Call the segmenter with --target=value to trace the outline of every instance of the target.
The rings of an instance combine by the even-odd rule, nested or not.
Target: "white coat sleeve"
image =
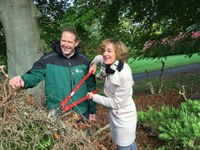
[[[126,101],[128,98],[132,98],[132,91],[133,81],[132,76],[128,75],[129,76],[123,76],[121,79],[121,85],[116,87],[116,89],[114,93],[111,95],[113,95],[112,97],[108,97],[97,94],[94,94],[93,98],[93,102],[94,100],[95,102],[103,105],[109,108],[115,109],[119,109],[119,108],[124,106],[125,104],[126,106]]]

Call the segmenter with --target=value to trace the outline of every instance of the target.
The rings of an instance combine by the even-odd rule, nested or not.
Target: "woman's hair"
[[[112,43],[116,54],[117,60],[119,60],[123,62],[127,62],[128,58],[128,50],[124,43],[122,41],[112,38],[108,38],[110,39],[106,39],[101,42],[100,47],[100,48],[102,52],[105,48],[107,44]]]

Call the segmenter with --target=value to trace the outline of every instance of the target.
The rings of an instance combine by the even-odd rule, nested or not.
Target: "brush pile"
[[[42,98],[35,99],[32,95],[26,95],[21,91],[17,91],[13,92],[11,88],[8,85],[8,78],[1,70],[2,74],[0,81],[0,147],[3,149],[24,149],[29,150],[36,149],[67,150],[65,149],[82,150],[93,150],[98,149],[105,150],[106,148],[100,144],[101,139],[97,138],[103,136],[101,132],[109,127],[101,128],[97,122],[88,122],[82,117],[73,112],[66,113],[60,116],[54,117],[48,117],[48,112],[42,103]]]

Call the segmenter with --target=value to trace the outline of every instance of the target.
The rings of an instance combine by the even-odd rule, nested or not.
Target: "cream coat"
[[[94,95],[93,100],[94,101],[107,107],[108,107],[109,111],[109,120],[111,128],[112,137],[116,144],[120,146],[128,146],[134,142],[136,137],[136,133],[137,115],[135,104],[132,98],[133,91],[132,88],[133,84],[134,84],[131,70],[128,64],[125,63],[123,68],[119,73],[120,85],[116,85],[111,82],[111,75],[108,75],[105,79],[104,88],[104,92],[107,97],[96,94]],[[97,55],[93,61],[94,62],[98,64],[103,62],[103,59],[101,55]]]

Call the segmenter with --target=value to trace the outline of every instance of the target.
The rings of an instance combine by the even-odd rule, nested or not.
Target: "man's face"
[[[79,43],[79,41],[76,41],[76,37],[73,33],[66,31],[62,33],[60,42],[61,48],[62,51],[65,56],[68,56],[72,54],[75,49],[76,45],[77,47]]]

